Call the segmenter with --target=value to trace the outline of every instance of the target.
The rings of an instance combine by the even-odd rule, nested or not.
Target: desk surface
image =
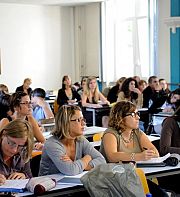
[[[90,126],[92,127],[86,127],[83,134],[84,134],[85,137],[89,137],[94,135],[94,134],[103,132],[107,129],[103,127],[94,126]],[[43,135],[47,140],[51,135],[51,131],[45,131],[44,133],[43,131]]]
[[[154,167],[142,168],[147,178],[151,178],[167,176],[171,175],[178,174],[180,173],[180,162],[178,165],[174,167],[170,166],[160,167]]]

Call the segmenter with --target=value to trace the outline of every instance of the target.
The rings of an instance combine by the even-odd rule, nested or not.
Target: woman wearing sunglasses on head
[[[85,128],[85,121],[83,117],[81,109],[77,106],[71,106],[63,105],[59,110],[55,118],[55,129],[52,133],[53,136],[46,141],[44,146],[41,160],[40,167],[39,175],[45,175],[58,173],[60,172],[67,175],[76,175],[81,173],[85,170],[89,170],[102,163],[105,163],[105,160],[101,153],[96,150],[84,136],[83,138],[83,132]]]
[[[23,179],[32,177],[29,160],[31,156],[33,147],[33,134],[32,129],[29,123],[25,120],[15,119],[17,120],[12,121],[6,125],[3,129],[0,130],[0,150],[1,148],[0,155],[0,186],[4,183],[6,179]]]
[[[138,127],[140,118],[135,105],[129,101],[122,101],[116,103],[112,108],[110,112],[109,125],[108,123],[109,128],[105,132],[103,136],[100,151],[104,156],[106,158],[107,162],[111,162],[115,163],[121,161],[133,161],[147,160],[160,155],[155,147],[150,141],[144,132],[140,131]]]

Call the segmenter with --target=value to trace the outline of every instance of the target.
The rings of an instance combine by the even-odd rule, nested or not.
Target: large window
[[[107,0],[102,5],[102,75],[103,81],[109,82],[114,81],[123,76],[128,77],[136,75],[140,76],[142,78],[147,78],[153,73],[153,69],[155,62],[155,53],[154,49],[155,35],[156,24],[154,19],[156,15],[155,8],[155,0]]]

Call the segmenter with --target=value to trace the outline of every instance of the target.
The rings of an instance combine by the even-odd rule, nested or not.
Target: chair
[[[53,107],[54,113],[55,114],[58,112],[59,106],[57,103],[57,100],[55,98]]]
[[[103,135],[104,132],[99,132],[101,133],[94,134],[93,137],[93,142],[97,141],[101,141],[101,139]]]
[[[143,186],[144,192],[146,194],[150,193],[149,190],[148,184],[147,181],[145,174],[143,170],[139,168],[134,169],[136,170],[137,175],[138,175]]]

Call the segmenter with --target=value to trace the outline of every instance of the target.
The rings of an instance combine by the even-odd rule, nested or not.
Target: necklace
[[[124,137],[123,137],[121,132],[121,136],[120,134],[122,141],[126,143],[130,143],[133,139],[133,136],[134,132],[132,131],[130,135],[129,139],[124,139]]]

